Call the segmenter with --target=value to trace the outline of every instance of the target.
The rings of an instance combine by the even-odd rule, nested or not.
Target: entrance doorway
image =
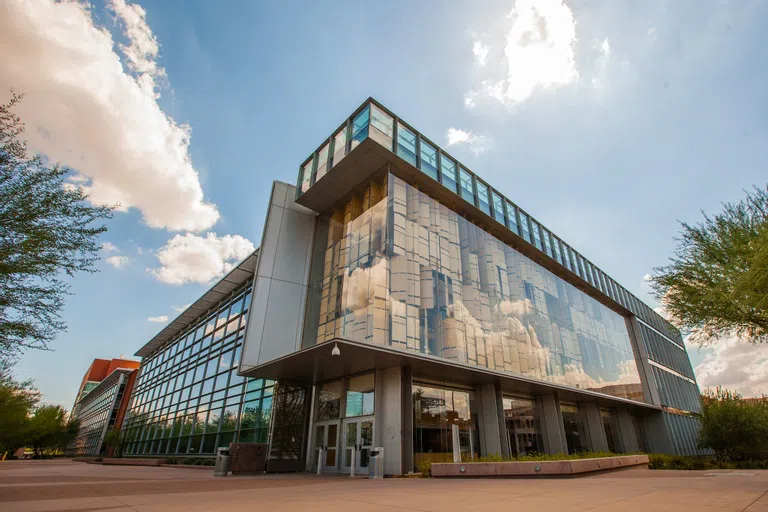
[[[333,421],[320,424],[315,424],[314,429],[315,464],[313,469],[317,468],[319,453],[319,448],[323,448],[322,472],[337,472],[338,464],[339,422]]]
[[[370,452],[373,447],[373,427],[374,421],[372,416],[370,417],[348,419],[343,421],[344,459],[344,469],[349,470],[351,466],[353,447],[355,450],[355,471],[363,472],[367,471],[370,457]]]

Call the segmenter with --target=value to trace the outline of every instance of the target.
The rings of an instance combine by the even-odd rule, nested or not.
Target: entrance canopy
[[[262,378],[309,385],[375,369],[381,369],[401,366],[411,368],[414,377],[441,383],[473,387],[500,382],[503,393],[535,395],[556,394],[561,400],[571,402],[595,401],[601,408],[624,407],[639,413],[660,410],[657,406],[602,394],[539,381],[479,367],[471,367],[448,360],[421,354],[405,352],[383,347],[337,338],[248,369],[240,374],[252,378]],[[331,354],[336,345],[340,355]]]

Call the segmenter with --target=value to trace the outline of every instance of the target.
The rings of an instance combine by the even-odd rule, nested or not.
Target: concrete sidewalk
[[[311,474],[287,474],[218,478],[205,471],[158,467],[103,466],[65,461],[8,461],[0,464],[0,509],[4,512],[27,511],[83,510],[211,510],[414,511],[454,510],[458,511],[533,510],[606,511],[629,510],[750,511],[768,511],[768,471],[653,471],[637,468],[579,478],[559,479],[484,479],[462,480],[415,479],[353,480],[343,476],[318,476]]]

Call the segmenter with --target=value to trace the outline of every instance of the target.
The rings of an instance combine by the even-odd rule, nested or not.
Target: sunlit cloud
[[[487,59],[489,51],[489,47],[481,41],[475,41],[473,45],[473,53],[477,62],[481,67],[485,66]]]
[[[509,16],[511,24],[507,33],[504,53],[506,60],[506,76],[499,80],[484,80],[479,87],[468,92],[465,97],[465,105],[471,108],[475,106],[480,99],[489,98],[506,105],[516,105],[528,99],[538,87],[549,88],[562,86],[570,83],[579,78],[574,58],[574,47],[576,40],[576,31],[573,13],[563,0],[517,0]],[[484,54],[487,58],[488,48],[484,48]]]
[[[131,261],[127,256],[118,256],[116,255],[108,257],[105,261],[114,267],[118,269],[124,268]]]
[[[214,225],[219,217],[217,206],[205,200],[197,169],[193,166],[189,149],[191,133],[190,127],[179,123],[166,113],[158,102],[161,88],[167,81],[164,70],[158,62],[160,47],[149,25],[143,7],[123,0],[108,0],[105,6],[115,23],[105,26],[96,20],[87,2],[43,0],[0,0],[0,103],[14,90],[25,95],[16,111],[28,126],[25,135],[31,149],[75,170],[66,182],[83,186],[94,204],[117,205],[120,211],[138,210],[149,227],[176,230],[202,231]]]
[[[477,155],[485,151],[487,143],[487,137],[483,135],[478,135],[471,132],[451,127],[447,130],[446,137],[447,145],[450,146],[465,144],[468,146],[471,152]]]
[[[239,235],[225,235],[220,237],[213,233],[207,233],[204,237],[188,233],[184,235],[175,235],[155,254],[161,266],[147,270],[160,281],[168,284],[179,285],[187,283],[196,283],[207,284],[222,276],[254,251],[255,247],[249,240]]]
[[[116,252],[120,250],[115,246],[115,245],[108,241],[107,241],[103,243],[102,242],[101,249],[102,251],[109,252]]]
[[[168,317],[167,315],[162,315],[158,316],[152,316],[147,318],[148,321],[154,323],[163,323],[167,322],[169,318]]]

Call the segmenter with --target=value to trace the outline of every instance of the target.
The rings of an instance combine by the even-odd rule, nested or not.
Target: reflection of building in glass
[[[375,446],[384,448],[386,474],[402,474],[416,469],[421,461],[598,450],[696,453],[698,388],[679,332],[579,252],[435,144],[373,100],[366,101],[300,165],[297,186],[274,182],[260,248],[137,352],[144,358],[126,426],[129,453],[137,455],[209,453],[233,441],[268,443],[268,470],[347,471],[354,466],[364,471]]]

